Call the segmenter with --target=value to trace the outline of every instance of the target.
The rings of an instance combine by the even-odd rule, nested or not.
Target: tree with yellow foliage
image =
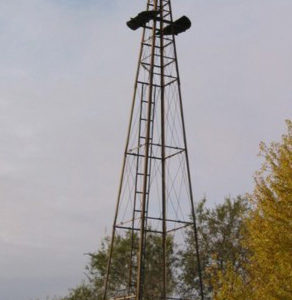
[[[225,273],[218,272],[213,280],[215,288],[214,293],[214,300],[257,300],[261,299],[268,300],[292,300],[292,121],[287,121],[288,129],[288,133],[282,137],[282,143],[273,143],[268,148],[265,144],[261,144],[261,154],[266,158],[262,168],[256,175],[256,185],[253,193],[250,197],[253,209],[245,223],[244,244],[251,253],[245,267],[245,272],[240,274],[230,265]]]

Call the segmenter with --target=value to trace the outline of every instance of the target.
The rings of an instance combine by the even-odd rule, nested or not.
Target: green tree
[[[235,199],[226,198],[223,204],[216,205],[214,208],[206,208],[206,200],[201,201],[198,205],[196,211],[198,235],[200,251],[200,255],[206,299],[212,299],[213,282],[212,281],[213,276],[220,270],[222,271],[226,269],[229,261],[237,270],[242,270],[242,264],[246,261],[247,249],[241,245],[241,241],[243,228],[243,220],[249,211],[249,207],[246,198],[238,197]],[[187,235],[186,244],[186,248],[178,254],[182,271],[179,277],[180,286],[179,291],[186,298],[196,294],[199,288],[198,266],[197,261],[194,256],[195,250],[195,246],[193,233],[190,230]]]
[[[84,283],[82,284],[76,288],[71,290],[69,294],[69,295],[62,299],[63,300],[96,300],[95,296],[92,289],[88,284]]]
[[[206,208],[206,200],[201,201],[196,208],[200,250],[200,254],[205,287],[206,299],[211,299],[214,282],[211,278],[217,278],[220,273],[230,269],[230,265],[240,272],[244,272],[242,266],[246,260],[247,250],[241,243],[243,227],[242,221],[250,210],[246,198],[238,197],[234,199],[226,198],[224,203],[211,208]],[[190,297],[198,294],[199,287],[198,268],[195,253],[193,233],[190,229],[187,233],[184,250],[177,251],[172,238],[168,237],[167,243],[168,269],[168,294],[176,293],[183,297]],[[72,290],[64,300],[84,300],[101,299],[107,265],[110,241],[109,236],[102,241],[100,249],[94,253],[90,254],[90,262],[86,268],[87,282]],[[162,276],[161,271],[161,236],[156,234],[150,234],[147,239],[145,266],[145,273],[149,275],[145,277],[145,300],[160,297]],[[111,277],[109,289],[109,296],[113,295],[113,291],[127,289],[128,281],[131,241],[130,232],[124,236],[116,235],[112,262]],[[134,248],[138,249],[138,237],[134,235]],[[136,270],[134,269],[132,278],[136,278]]]
[[[106,237],[102,242],[100,249],[97,252],[89,254],[90,258],[90,262],[86,268],[88,282],[75,289],[71,290],[70,294],[62,300],[83,300],[102,299],[104,282],[107,266],[110,244],[110,238]],[[161,250],[162,240],[161,235],[153,234],[147,234],[145,265],[145,276],[144,295],[145,299],[159,298],[161,295],[162,273],[161,269],[162,259],[162,248]],[[130,232],[123,236],[119,235],[116,236],[112,260],[108,292],[109,297],[114,296],[117,290],[122,292],[126,290],[128,286],[130,254],[131,252],[131,235]],[[176,257],[174,251],[174,246],[172,238],[168,236],[167,243],[168,271],[168,292],[171,294],[175,286],[175,265]],[[137,235],[134,235],[134,248],[138,249],[138,240]],[[133,271],[134,284],[136,279],[136,267]]]

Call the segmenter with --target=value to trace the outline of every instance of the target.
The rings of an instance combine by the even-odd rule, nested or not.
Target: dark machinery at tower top
[[[161,12],[157,11],[151,10],[153,11],[143,11],[139,13],[136,17],[132,18],[131,19],[131,20],[127,22],[128,27],[133,30],[137,30],[138,28],[145,27],[148,22],[155,19],[160,13]]]
[[[177,35],[188,30],[191,26],[191,22],[189,18],[185,16],[182,16],[182,17],[173,22],[171,21],[164,20],[162,21],[168,25],[161,30],[163,31],[158,30],[156,34],[171,35]],[[140,28],[146,27],[148,22],[153,21],[151,20],[161,21],[160,15],[160,11],[151,10],[149,11],[143,11],[139,13],[136,17],[132,18],[127,22],[127,26],[132,30],[136,30]]]
[[[191,26],[191,22],[188,17],[184,16],[174,22],[163,28],[162,34],[165,35],[177,35],[188,30]],[[160,34],[160,31],[158,31],[158,34]]]

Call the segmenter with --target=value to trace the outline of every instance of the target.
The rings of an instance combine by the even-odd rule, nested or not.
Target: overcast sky
[[[140,33],[129,31],[124,22],[145,7],[144,0],[0,0],[0,234],[0,300],[26,300],[64,294],[82,280],[87,257],[83,254],[96,250],[102,236],[110,232],[117,191],[139,45]],[[177,38],[193,182],[196,201],[206,195],[210,205],[222,202],[226,195],[234,196],[252,191],[254,173],[262,161],[257,157],[259,141],[279,140],[285,129],[284,119],[291,118],[292,80],[292,0],[173,0],[174,16],[186,14],[192,19],[193,29]]]

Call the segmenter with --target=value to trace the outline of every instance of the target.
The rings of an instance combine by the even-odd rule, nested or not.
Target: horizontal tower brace
[[[126,230],[135,231],[140,231],[140,228],[135,228],[123,226],[117,226],[119,225],[115,226],[115,228]],[[145,229],[145,232],[155,233],[162,234],[162,232],[160,231],[153,230],[149,229]]]
[[[140,157],[145,158],[145,155],[134,153],[130,153],[128,152],[125,154],[137,157]],[[148,158],[153,159],[160,160],[163,158],[159,157],[153,156],[148,156]]]

